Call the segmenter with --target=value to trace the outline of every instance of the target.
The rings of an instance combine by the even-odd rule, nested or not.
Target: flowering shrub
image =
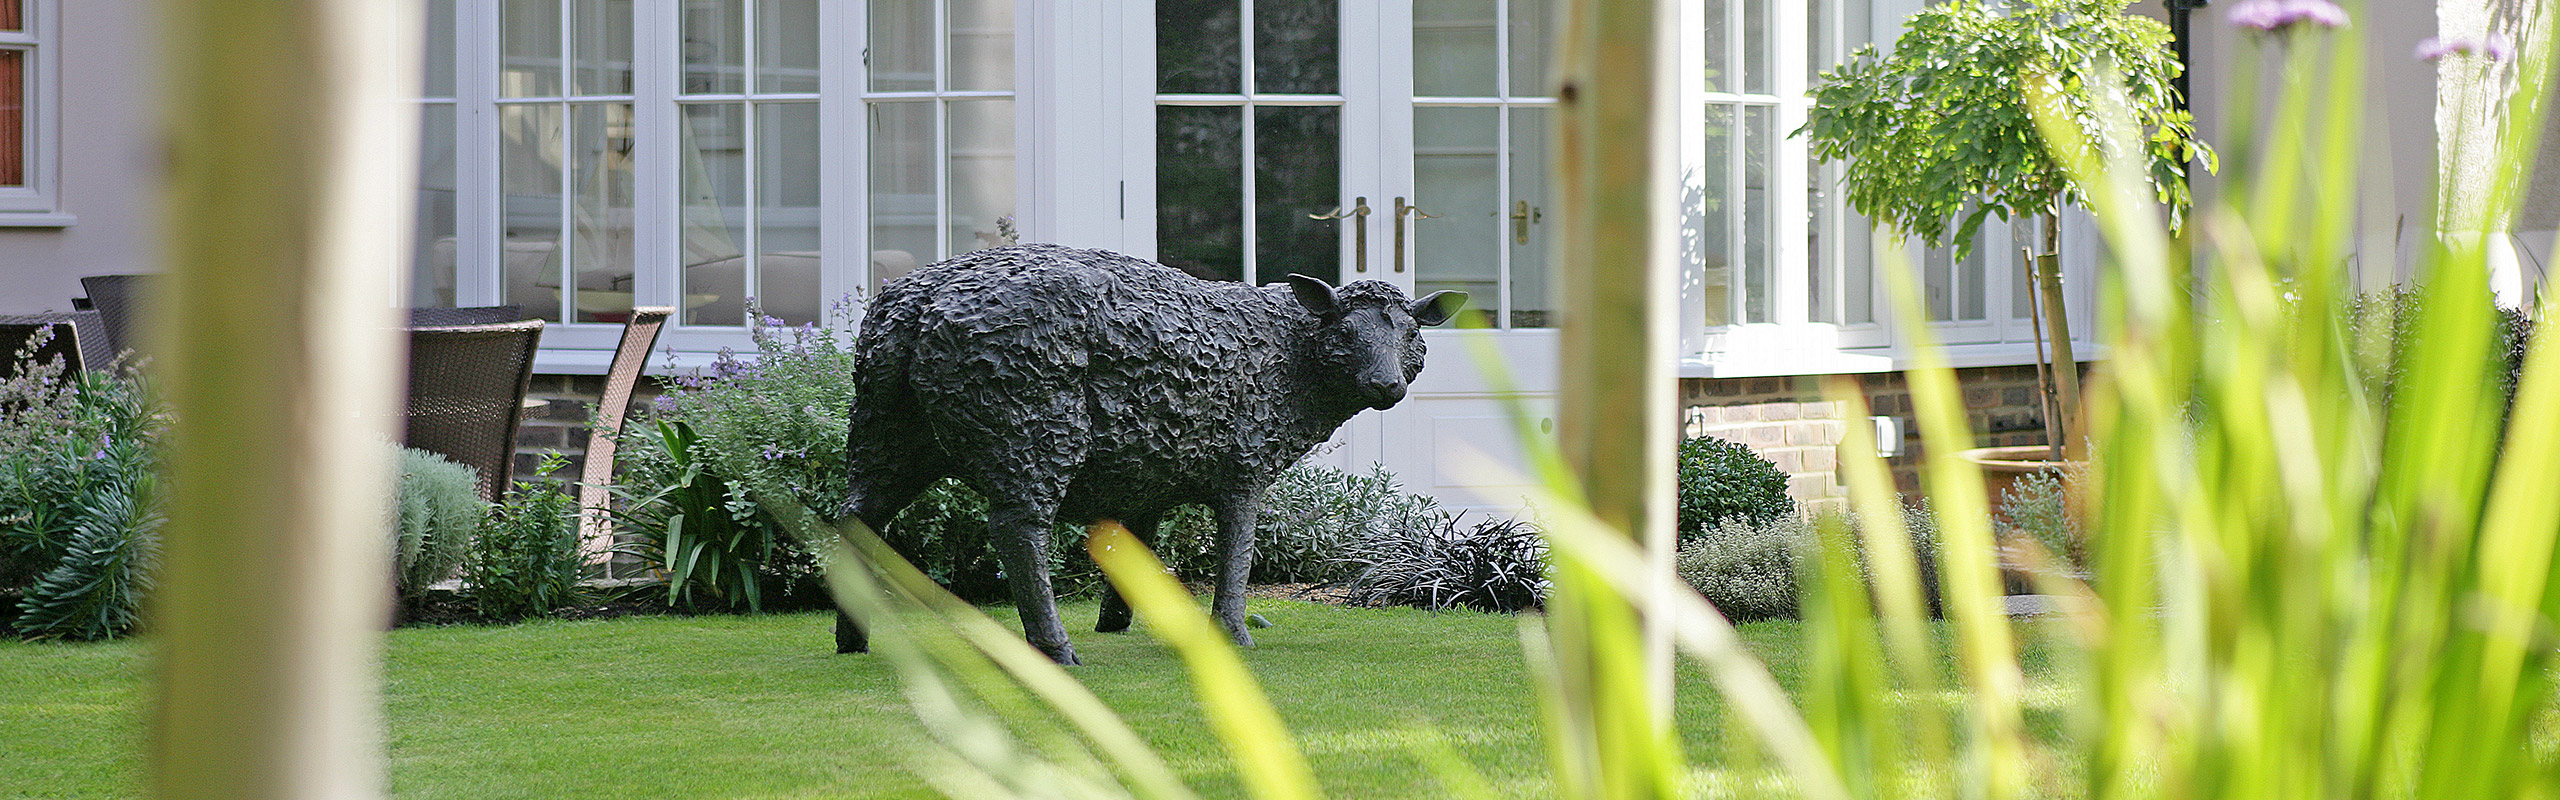
[[[137,623],[141,597],[148,591],[163,518],[157,486],[161,408],[138,376],[103,373],[70,374],[59,359],[38,363],[29,358],[45,337],[14,356],[20,364],[16,376],[0,381],[0,616],[15,616],[8,626],[18,634],[37,639],[95,640],[125,634]]]

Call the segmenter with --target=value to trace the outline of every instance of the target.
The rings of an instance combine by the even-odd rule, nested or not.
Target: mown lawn
[[[827,615],[795,614],[758,617],[653,617],[492,627],[413,628],[389,633],[385,666],[386,736],[393,792],[401,798],[910,797],[930,795],[928,785],[904,766],[920,731],[882,658],[832,655]],[[1247,655],[1331,793],[1343,797],[1436,796],[1443,792],[1407,748],[1419,725],[1437,726],[1507,794],[1541,797],[1544,756],[1513,617],[1478,613],[1351,609],[1259,599],[1252,608],[1277,623]],[[136,795],[148,641],[92,645],[0,643],[0,798],[122,797]],[[1087,662],[1076,674],[1161,749],[1184,777],[1211,797],[1239,795],[1215,739],[1204,727],[1177,658],[1142,634],[1090,634],[1095,607],[1088,601],[1064,608]],[[1732,762],[1722,741],[1733,732],[1704,681],[1684,674],[1677,720],[1709,793],[1750,793],[1753,782],[1712,767]],[[1797,683],[1798,627],[1779,621],[1744,626],[1745,637],[1790,687]],[[2044,659],[2031,653],[2030,674],[2045,678]],[[2049,738],[2057,725],[2048,717],[2036,725]]]

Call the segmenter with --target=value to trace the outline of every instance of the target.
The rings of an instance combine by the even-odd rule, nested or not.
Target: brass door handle
[[[1395,197],[1394,202],[1394,248],[1393,263],[1395,272],[1401,273],[1406,271],[1406,219],[1408,215],[1416,219],[1427,219],[1442,216],[1425,212],[1416,205],[1409,205],[1403,197]]]
[[[1542,214],[1541,209],[1531,207],[1525,200],[1515,202],[1515,212],[1509,216],[1513,223],[1515,244],[1524,245],[1528,243],[1529,225],[1540,221]]]
[[[1323,214],[1310,214],[1308,218],[1319,220],[1350,218],[1354,221],[1355,244],[1355,272],[1366,272],[1366,217],[1373,212],[1365,203],[1365,196],[1355,197],[1354,207],[1348,212],[1338,206],[1330,212]]]

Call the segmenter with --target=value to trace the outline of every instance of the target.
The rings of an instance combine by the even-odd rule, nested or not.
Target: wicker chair
[[[64,360],[67,374],[105,368],[112,360],[113,355],[104,341],[103,324],[95,311],[74,311],[0,316],[0,378],[15,376],[19,365],[16,354],[48,327],[54,328],[52,337],[33,354],[39,361],[59,357]]]
[[[516,322],[523,319],[522,305],[507,305],[472,307],[414,307],[409,309],[410,325],[414,327],[433,327],[494,324]]]
[[[579,491],[582,547],[591,563],[602,563],[610,553],[614,528],[610,516],[611,495],[608,487],[613,479],[616,448],[615,432],[623,426],[639,378],[663,325],[675,310],[670,307],[637,307],[633,308],[606,375],[603,393],[591,423]]]
[[[410,329],[409,376],[405,444],[442,455],[479,471],[482,498],[496,503],[511,483],[519,418],[543,324],[539,319],[520,322],[485,325],[423,327]]]
[[[110,354],[118,355],[141,346],[143,340],[138,330],[148,296],[159,282],[157,275],[143,274],[85,276],[79,279],[103,323],[104,340]]]

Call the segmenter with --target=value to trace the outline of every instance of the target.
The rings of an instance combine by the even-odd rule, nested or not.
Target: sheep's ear
[[[1293,273],[1288,276],[1289,284],[1297,301],[1309,311],[1319,316],[1331,315],[1338,311],[1339,305],[1335,288],[1320,278]]]
[[[1419,324],[1425,326],[1436,326],[1448,321],[1459,310],[1463,308],[1469,296],[1463,291],[1437,291],[1416,301],[1410,307],[1411,314]]]

